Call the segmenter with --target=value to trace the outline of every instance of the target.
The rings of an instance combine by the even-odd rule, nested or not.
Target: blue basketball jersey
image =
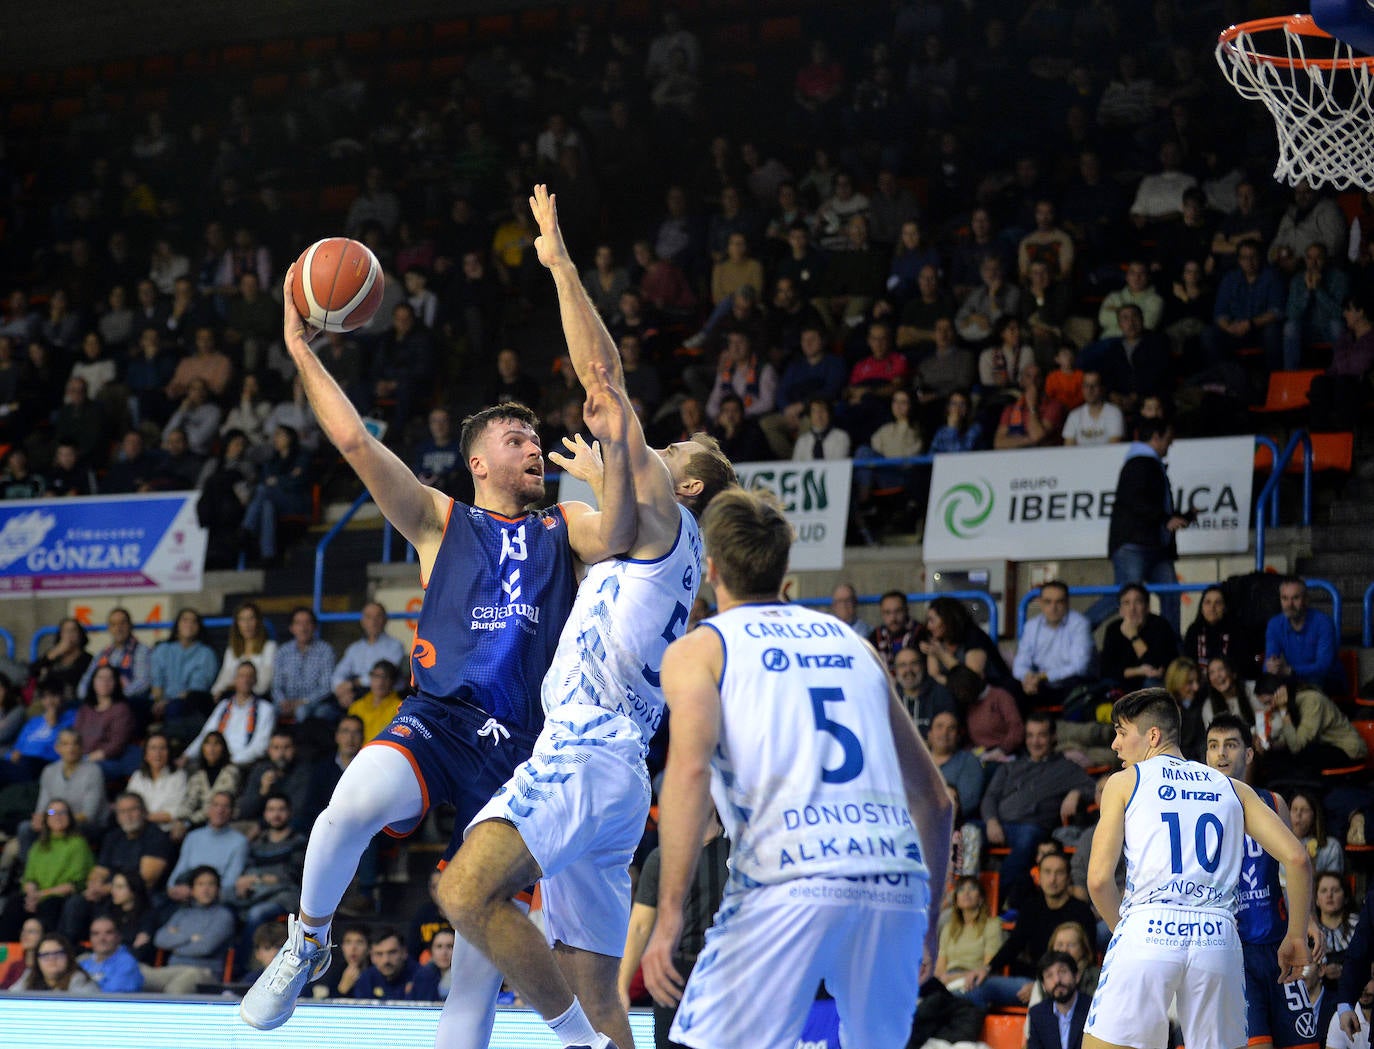
[[[567,521],[560,507],[509,518],[454,500],[421,607],[411,654],[413,684],[420,692],[438,699],[457,698],[481,708],[506,725],[537,735],[544,721],[539,699],[541,682],[551,663],[563,624],[570,614],[576,590],[575,560],[569,545]]]
[[[1247,834],[1244,839],[1244,851],[1236,912],[1237,928],[1242,944],[1267,944],[1282,940],[1287,930],[1286,904],[1280,879],[1280,864]],[[1257,788],[1256,793],[1272,809],[1277,811],[1273,792]]]

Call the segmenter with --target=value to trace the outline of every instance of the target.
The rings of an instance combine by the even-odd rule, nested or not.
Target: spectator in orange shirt
[[[994,448],[1000,450],[1059,445],[1067,411],[1063,405],[1046,394],[1039,366],[1032,363],[1023,368],[1020,383],[1022,394],[1016,401],[1003,410],[994,440]]]

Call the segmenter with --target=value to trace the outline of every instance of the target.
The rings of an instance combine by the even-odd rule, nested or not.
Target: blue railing
[[[1300,445],[1303,455],[1303,498],[1301,523],[1305,526],[1311,526],[1313,455],[1311,438],[1307,430],[1299,429],[1293,433],[1281,452],[1273,455],[1271,472],[1256,501],[1255,519],[1256,541],[1256,570],[1263,570],[1265,566],[1266,524],[1278,525],[1279,486],[1285,469]],[[1268,505],[1270,521],[1266,523],[1265,512]],[[1272,454],[1275,448],[1273,442],[1267,442]]]
[[[33,634],[30,644],[30,662],[37,660],[40,654],[39,642],[47,637],[59,633],[60,626],[51,625],[38,628]],[[211,629],[231,626],[233,622],[232,616],[202,618],[202,626]],[[158,622],[135,623],[133,628],[135,632],[146,629],[171,630],[175,625],[175,621],[162,621]],[[109,627],[102,624],[82,625],[88,635],[107,632]],[[275,638],[275,629],[269,619],[264,618],[264,629],[268,636]],[[13,654],[13,641],[11,637],[10,641],[11,655]]]
[[[7,657],[13,661],[16,651],[16,642],[12,633],[8,630],[4,628],[0,628],[0,640],[3,640]]]
[[[1342,622],[1342,607],[1341,598],[1335,586],[1327,580],[1309,577],[1306,582],[1309,587],[1320,589],[1330,597],[1332,604],[1332,617],[1337,637],[1340,637]],[[1219,583],[1186,582],[1166,584],[1147,584],[1146,588],[1152,594],[1177,594],[1201,592]],[[1016,637],[1020,637],[1026,623],[1029,605],[1039,596],[1042,587],[1032,587],[1018,602],[1016,625]],[[1090,586],[1070,586],[1069,590],[1070,596],[1100,596],[1117,594],[1121,588],[1116,585],[1094,585]],[[1366,610],[1370,607],[1374,585],[1365,594]],[[1369,617],[1366,611],[1365,626],[1369,630]]]
[[[1374,583],[1371,583],[1364,593],[1362,601],[1363,607],[1363,617],[1362,646],[1366,648],[1374,647]]]
[[[988,612],[988,627],[987,632],[994,640],[999,637],[1000,629],[998,606],[994,598],[985,591],[950,591],[948,592],[918,592],[905,594],[908,602],[928,603],[940,597],[976,601],[984,605]],[[831,598],[825,597],[799,598],[795,603],[805,606],[828,608],[831,604]],[[857,597],[857,605],[873,605],[881,603],[881,595],[862,595]]]

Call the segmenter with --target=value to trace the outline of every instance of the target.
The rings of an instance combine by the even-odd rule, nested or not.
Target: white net
[[[1275,120],[1279,151],[1274,177],[1292,185],[1303,179],[1313,186],[1374,190],[1374,69],[1374,60],[1324,33],[1306,15],[1263,20],[1232,27],[1222,34],[1215,54],[1220,68],[1242,97],[1262,102]]]

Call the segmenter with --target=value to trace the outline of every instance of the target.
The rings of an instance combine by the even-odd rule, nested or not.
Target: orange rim
[[[1311,15],[1289,15],[1253,20],[1232,25],[1219,34],[1219,43],[1238,58],[1267,64],[1286,69],[1309,67],[1324,69],[1343,69],[1366,68],[1374,66],[1374,56],[1351,55],[1347,57],[1329,58],[1316,57],[1299,59],[1283,55],[1268,54],[1240,46],[1236,39],[1243,33],[1252,37],[1256,34],[1281,30],[1293,35],[1336,42],[1337,46],[1346,46],[1317,25]]]

